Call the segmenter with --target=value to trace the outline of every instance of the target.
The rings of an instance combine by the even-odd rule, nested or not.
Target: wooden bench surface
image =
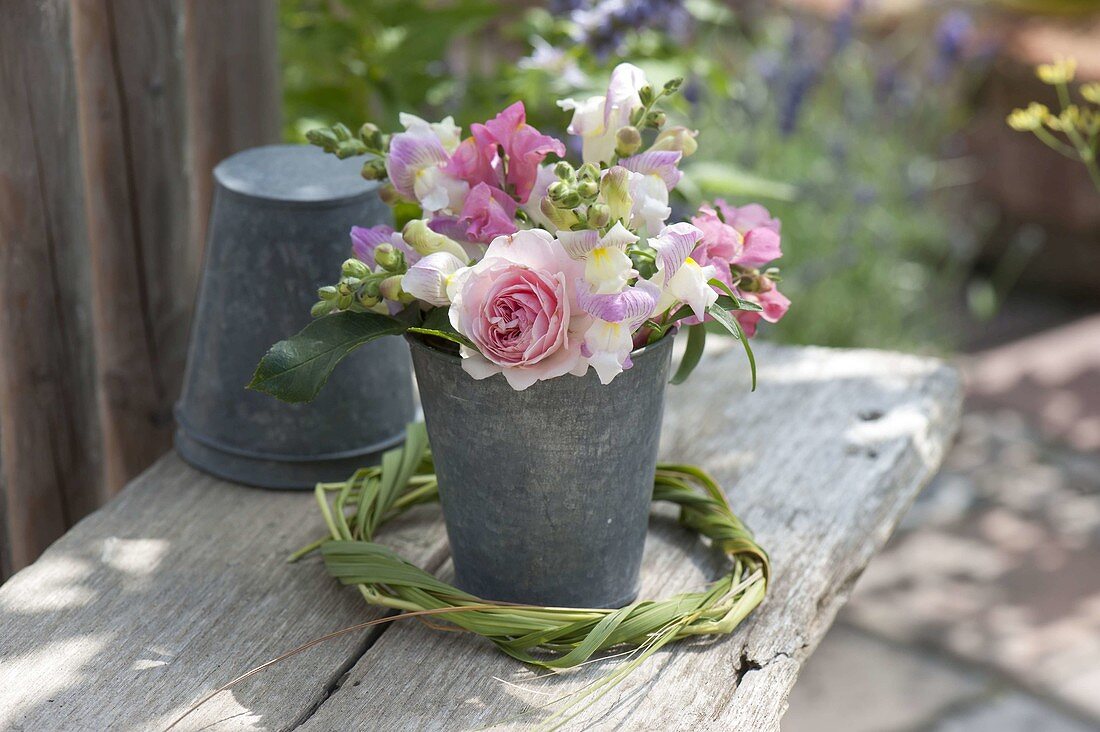
[[[713,339],[706,358],[687,384],[669,390],[662,447],[663,459],[697,463],[713,473],[773,559],[774,581],[766,600],[733,635],[678,643],[663,650],[566,728],[776,730],[800,667],[826,632],[854,582],[938,465],[957,425],[961,398],[956,372],[935,360],[887,352],[758,346],[761,385],[749,395],[743,354],[735,343]],[[330,578],[316,557],[289,566],[286,554],[325,533],[312,494],[269,492],[236,486],[199,473],[169,453],[101,510],[83,520],[34,563],[0,587],[0,730],[161,730],[203,695],[250,668],[327,633],[380,615]],[[476,637],[431,629],[414,620],[401,620],[319,645],[219,695],[176,728],[187,730],[416,730],[526,727],[548,716],[542,706],[615,667],[615,659],[551,677],[535,673]],[[646,550],[643,596],[656,597],[699,585],[722,571],[720,558],[674,521],[671,511],[656,509]],[[448,547],[437,507],[422,507],[384,531],[384,539],[413,562],[448,573]]]

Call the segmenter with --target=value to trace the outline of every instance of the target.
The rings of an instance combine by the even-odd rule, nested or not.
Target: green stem
[[[1043,128],[1038,128],[1033,131],[1037,138],[1049,147],[1059,153],[1071,159],[1079,159],[1080,156],[1078,150],[1053,136],[1050,132]]]

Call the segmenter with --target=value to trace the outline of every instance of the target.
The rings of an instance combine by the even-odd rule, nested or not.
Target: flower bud
[[[639,98],[643,106],[648,106],[655,101],[655,95],[653,87],[648,84],[646,84],[638,90]]]
[[[573,211],[569,209],[560,208],[554,204],[548,196],[542,199],[540,203],[540,212],[558,229],[563,229],[568,230],[578,221],[577,217]]]
[[[555,165],[554,174],[563,181],[571,182],[575,180],[575,170],[569,162],[565,161],[560,161]]]
[[[392,207],[401,202],[402,198],[392,183],[387,182],[379,188],[379,199],[386,205]]]
[[[396,301],[400,300],[402,295],[404,294],[401,288],[402,275],[394,275],[382,281],[379,287],[379,291],[382,297],[389,300]]]
[[[446,236],[432,230],[428,226],[426,221],[422,219],[414,219],[407,223],[402,233],[403,238],[414,250],[423,255],[428,255],[440,251],[445,251],[449,252],[463,261],[468,261],[469,257],[459,243]]]
[[[342,268],[342,273],[344,277],[349,277],[362,278],[370,274],[370,270],[365,263],[358,259],[351,258],[344,261]]]
[[[346,125],[338,122],[331,127],[331,130],[339,141],[346,141],[351,139],[352,137],[350,130]]]
[[[372,308],[380,302],[378,295],[370,295],[365,292],[360,292],[357,297],[357,302],[365,308]]]
[[[599,167],[592,163],[585,163],[578,172],[578,177],[582,179],[598,181],[601,176]]]
[[[336,304],[333,300],[321,300],[313,305],[311,309],[311,317],[321,317],[332,312]]]
[[[577,185],[576,190],[581,199],[589,200],[593,199],[599,194],[599,186],[597,182],[590,180],[584,180]]]
[[[382,148],[382,134],[379,128],[375,125],[371,123],[364,123],[359,130],[359,137],[370,149],[380,151]]]
[[[665,83],[663,89],[665,94],[673,94],[679,90],[683,82],[683,77],[676,77]]]
[[[637,128],[631,125],[620,128],[616,134],[616,146],[615,153],[621,157],[627,157],[633,155],[640,147],[642,142],[642,138],[641,134]]]
[[[657,136],[650,150],[667,151],[680,151],[685,158],[696,152],[698,145],[695,139],[699,132],[680,126],[676,126],[661,131]]]
[[[577,190],[574,189],[569,191],[556,202],[559,207],[566,209],[572,209],[580,205],[581,201],[581,197]]]
[[[339,295],[336,301],[336,305],[341,309],[347,309],[353,301],[353,293],[349,291],[342,291]]]
[[[646,126],[659,129],[666,123],[667,117],[665,113],[658,110],[649,113],[646,117],[645,122]]]
[[[318,289],[318,298],[323,301],[330,301],[335,299],[338,294],[337,288],[333,286],[326,286]]]
[[[374,158],[365,161],[361,169],[361,175],[364,179],[372,181],[386,179],[387,173],[384,161],[380,158]]]
[[[547,196],[555,203],[563,199],[571,190],[571,186],[564,182],[559,180],[550,184],[547,190]]]
[[[377,299],[380,293],[380,285],[378,277],[367,278],[359,291],[360,296],[364,293],[370,297]]]
[[[587,223],[594,228],[601,228],[607,225],[610,221],[610,210],[608,206],[604,204],[594,204],[588,207],[587,216]]]
[[[629,222],[633,202],[629,192],[630,171],[620,166],[615,166],[610,169],[601,182],[601,190],[604,200],[608,207],[611,221],[620,220],[625,223]]]
[[[307,141],[312,144],[321,148],[327,152],[334,152],[339,144],[339,140],[334,132],[327,128],[315,128],[307,131],[306,136]]]
[[[399,267],[401,263],[401,257],[393,245],[387,242],[383,242],[376,247],[374,253],[375,264],[385,270],[392,271]]]

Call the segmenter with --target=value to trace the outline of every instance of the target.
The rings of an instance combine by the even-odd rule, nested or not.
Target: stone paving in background
[[[1095,315],[965,357],[961,364],[967,379],[968,403],[957,443],[936,480],[926,489],[884,551],[858,581],[852,599],[796,684],[783,728],[788,732],[878,732],[924,730],[931,732],[1083,732],[1100,729],[1100,317]]]

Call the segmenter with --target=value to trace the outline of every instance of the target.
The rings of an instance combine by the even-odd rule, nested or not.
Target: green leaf
[[[697,162],[685,168],[685,177],[693,188],[697,188],[702,197],[723,196],[763,197],[786,201],[796,200],[798,196],[798,189],[790,184],[765,178],[739,169],[731,165],[713,162]]]
[[[701,360],[705,344],[706,332],[704,324],[698,324],[688,327],[688,339],[685,351],[677,371],[669,382],[673,384],[679,384],[685,381]]]
[[[754,355],[748,340],[736,318],[728,311],[719,306],[717,302],[708,308],[707,312],[713,316],[714,320],[725,328],[731,334],[742,343],[749,361],[751,372],[751,390],[755,391],[757,383],[757,370]]]
[[[707,283],[713,287],[716,287],[725,292],[727,295],[720,295],[717,303],[726,310],[737,310],[759,312],[763,310],[762,306],[754,302],[740,298],[732,289],[728,284],[716,278],[712,278]]]
[[[360,346],[384,336],[401,334],[407,329],[407,325],[391,317],[371,312],[358,313],[342,312],[320,318],[312,322],[296,335],[274,344],[260,362],[247,388],[265,393],[291,403],[311,401],[322,387],[337,364],[346,356]]]
[[[438,307],[428,312],[422,324],[408,328],[409,332],[424,334],[442,338],[474,349],[473,343],[452,327],[449,317],[449,309],[445,307]]]
[[[763,307],[757,303],[739,298],[734,299],[722,294],[718,299],[715,304],[728,311],[736,311],[763,312]]]

